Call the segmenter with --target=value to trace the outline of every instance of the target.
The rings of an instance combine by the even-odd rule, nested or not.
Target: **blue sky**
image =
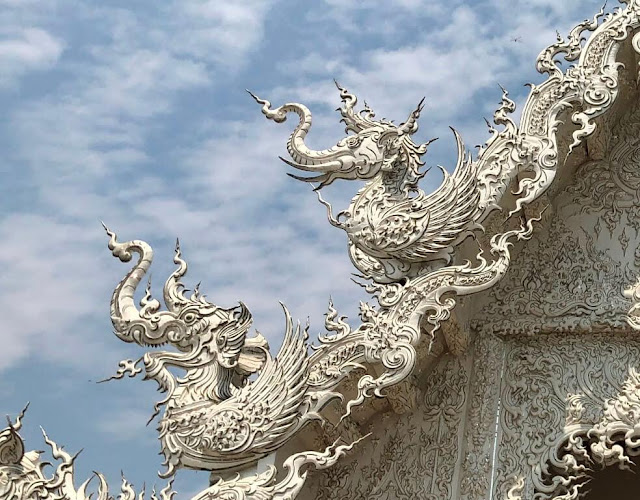
[[[152,382],[126,380],[97,385],[95,381],[113,374],[120,359],[139,356],[141,351],[115,339],[108,316],[111,291],[129,268],[111,256],[99,220],[104,220],[123,239],[145,239],[156,251],[152,271],[156,292],[172,269],[173,242],[178,235],[189,266],[186,285],[202,282],[201,290],[216,304],[230,308],[242,299],[254,314],[254,324],[277,350],[284,322],[278,300],[286,302],[294,317],[311,320],[311,332],[320,332],[329,294],[340,312],[354,318],[362,292],[351,282],[345,235],[330,226],[309,187],[286,176],[287,167],[276,158],[286,155],[285,143],[296,121],[278,125],[264,119],[245,87],[276,104],[300,100],[312,109],[315,123],[308,140],[313,148],[329,147],[342,137],[333,78],[370,104],[378,116],[402,121],[424,95],[427,99],[417,140],[440,137],[426,156],[427,166],[455,164],[455,147],[449,124],[460,131],[469,149],[489,138],[483,118],[490,118],[501,96],[498,83],[507,87],[520,105],[527,94],[523,83],[540,81],[534,69],[535,57],[546,45],[600,8],[600,0],[385,0],[249,1],[195,0],[80,2],[73,0],[0,0],[0,97],[4,118],[0,127],[0,242],[0,412],[14,415],[31,400],[23,434],[29,449],[44,449],[38,425],[72,453],[84,447],[77,466],[79,480],[100,469],[116,488],[121,469],[136,487],[156,482],[161,460],[154,424],[144,427],[158,394]],[[179,473],[176,488],[184,499],[207,485],[207,473]],[[331,187],[325,196],[342,209],[358,186],[344,182]],[[435,168],[423,181],[426,190],[435,187],[440,180]]]

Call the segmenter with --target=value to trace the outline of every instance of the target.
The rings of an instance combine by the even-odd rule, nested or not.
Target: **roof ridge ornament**
[[[367,181],[346,210],[341,211],[337,218],[333,218],[331,205],[318,194],[319,201],[326,206],[331,224],[345,231],[349,239],[349,252],[353,263],[364,276],[380,283],[397,281],[408,276],[415,276],[425,263],[441,260],[450,262],[454,246],[474,231],[482,228],[477,221],[486,214],[477,187],[478,172],[470,154],[466,154],[460,135],[452,128],[458,147],[458,162],[452,175],[440,166],[444,177],[442,184],[435,192],[428,195],[418,187],[418,181],[426,174],[420,170],[424,163],[421,159],[434,139],[420,145],[414,143],[411,137],[418,129],[418,120],[424,104],[424,97],[404,122],[397,126],[387,120],[374,120],[374,112],[367,106],[359,113],[354,110],[358,98],[336,82],[343,105],[340,110],[346,133],[353,132],[333,147],[322,151],[311,151],[303,142],[311,127],[312,118],[307,106],[290,102],[272,110],[270,102],[250,93],[261,106],[266,117],[279,123],[285,121],[288,113],[299,114],[299,123],[287,142],[287,149],[294,161],[284,160],[289,166],[319,175],[306,177],[290,174],[294,179],[319,183],[314,190],[318,191],[339,179]]]
[[[252,318],[244,303],[226,310],[206,300],[199,292],[187,298],[181,280],[188,270],[178,243],[173,262],[178,266],[165,283],[163,293],[166,310],[152,296],[149,285],[138,308],[133,299],[135,290],[151,267],[152,248],[140,239],[122,242],[106,227],[111,253],[125,263],[137,253],[137,261],[114,290],[110,315],[119,340],[161,350],[145,353],[138,361],[124,360],[113,378],[143,374],[156,381],[166,397],[154,406],[156,414],[163,408],[159,431],[167,478],[180,467],[232,472],[278,449],[309,422],[321,418],[320,411],[332,400],[344,399],[337,386],[356,370],[375,365],[377,370],[358,374],[357,393],[346,404],[344,418],[370,397],[384,397],[384,390],[408,378],[416,364],[416,348],[425,337],[428,343],[442,322],[448,319],[458,297],[485,291],[499,281],[509,269],[513,243],[531,238],[537,218],[521,218],[521,225],[501,227],[490,238],[488,253],[479,252],[474,262],[452,263],[457,247],[468,235],[478,231],[488,215],[498,207],[513,180],[520,174],[513,216],[546,193],[565,157],[596,130],[594,119],[608,111],[619,93],[617,49],[632,31],[640,27],[640,0],[631,0],[611,14],[600,13],[572,30],[567,40],[559,40],[538,56],[537,69],[549,77],[542,85],[532,85],[519,125],[510,117],[516,107],[505,89],[490,130],[492,135],[474,158],[467,154],[461,138],[454,132],[459,150],[455,169],[435,192],[427,195],[419,187],[427,144],[415,144],[411,138],[417,130],[422,102],[401,125],[378,119],[368,105],[356,113],[357,97],[336,83],[343,106],[339,109],[348,135],[331,148],[314,152],[303,142],[311,127],[311,111],[302,104],[288,103],[273,110],[270,103],[252,94],[267,118],[280,123],[286,120],[287,113],[296,113],[300,119],[287,144],[291,167],[316,176],[293,178],[317,183],[316,192],[339,179],[368,181],[346,210],[333,217],[330,205],[322,200],[333,224],[348,233],[350,257],[366,281],[363,285],[379,305],[360,304],[360,325],[352,328],[330,302],[325,321],[327,333],[309,353],[306,328],[295,326],[285,307],[285,340],[275,358],[262,335],[248,336]],[[285,463],[291,466],[285,479],[278,483],[273,469],[256,476],[228,480],[214,485],[196,499],[229,492],[239,498],[273,499],[294,498],[305,483],[307,464],[319,468],[330,467],[350,447],[331,447],[324,451],[293,454]],[[557,132],[567,110],[576,126],[568,151],[559,149]],[[45,437],[72,477],[73,460]],[[21,476],[25,488],[42,480],[39,476]],[[68,495],[72,500],[85,500],[84,486]],[[167,367],[183,369],[188,375],[178,379]],[[558,55],[575,64],[563,70],[557,59]],[[100,498],[106,498],[106,484],[102,477]],[[640,52],[640,37],[634,36],[633,48]],[[171,498],[171,486],[162,491]],[[128,492],[122,499],[134,499]]]

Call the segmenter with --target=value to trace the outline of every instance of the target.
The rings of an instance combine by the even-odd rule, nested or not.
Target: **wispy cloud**
[[[35,70],[49,69],[57,62],[62,53],[64,45],[62,41],[41,28],[24,28],[0,35],[0,87],[15,87],[23,75]]]

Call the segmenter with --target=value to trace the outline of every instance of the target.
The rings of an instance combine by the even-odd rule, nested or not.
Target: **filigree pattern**
[[[630,326],[637,330],[640,330],[640,279],[638,279],[636,283],[632,286],[628,287],[624,292],[624,296],[632,300],[632,305],[627,315],[626,319]]]
[[[323,151],[312,151],[303,143],[312,123],[311,113],[305,106],[295,103],[288,103],[271,110],[271,103],[251,94],[262,107],[263,114],[269,119],[279,122],[285,121],[288,113],[296,113],[299,117],[299,124],[288,141],[287,148],[293,160],[286,163],[300,170],[320,174],[312,177],[292,177],[309,182],[319,182],[317,191],[338,179],[360,179],[369,181],[353,200],[349,208],[334,218],[331,206],[320,197],[320,201],[327,206],[330,223],[348,233],[350,258],[362,274],[379,282],[397,281],[407,275],[415,275],[420,263],[443,259],[449,262],[454,245],[480,226],[476,222],[485,211],[480,202],[476,166],[466,154],[459,135],[454,131],[459,150],[459,162],[451,176],[443,168],[444,181],[434,194],[428,195],[418,188],[418,181],[423,177],[421,156],[426,153],[428,144],[416,145],[410,137],[418,130],[418,119],[422,110],[422,101],[404,123],[397,126],[387,121],[374,119],[375,114],[365,105],[364,111],[356,112],[357,97],[336,83],[343,103],[339,111],[346,126],[345,133],[354,132],[335,146]]]
[[[548,227],[522,249],[506,279],[490,291],[490,295],[482,315],[472,323],[483,332],[492,332],[507,335],[533,334],[554,331],[607,331],[613,328],[626,329],[626,313],[628,306],[621,293],[621,285],[631,281],[637,272],[627,264],[622,264],[611,257],[607,251],[597,246],[593,235],[583,229],[571,229],[560,215],[553,218]]]
[[[22,426],[22,419],[27,408],[18,417],[15,423],[9,422],[9,427],[0,432],[0,497],[4,500],[90,500],[93,496],[87,490],[93,477],[89,478],[77,490],[74,485],[74,465],[77,455],[72,456],[48,437],[44,430],[42,430],[45,442],[49,445],[54,459],[58,462],[52,476],[45,475],[44,468],[50,464],[41,460],[42,451],[31,451],[25,452],[24,443],[18,432]],[[118,500],[142,500],[146,499],[144,489],[137,494],[130,483],[123,476]],[[97,500],[115,500],[110,495],[105,477],[101,473],[95,472],[98,482]],[[172,490],[172,481],[156,495],[155,487],[150,494],[150,500],[171,500],[175,494]]]
[[[578,481],[568,487],[567,477],[581,478],[587,471],[585,452],[580,452],[585,434],[602,419],[604,402],[619,393],[628,375],[629,366],[633,366],[640,357],[640,342],[632,335],[609,336],[564,334],[522,339],[508,343],[505,375],[502,382],[500,425],[494,495],[498,498],[549,499],[554,498],[576,498],[559,496],[579,491]],[[513,489],[512,497],[507,493]]]
[[[76,490],[74,483],[74,464],[77,456],[72,456],[50,439],[43,430],[44,439],[51,448],[54,459],[59,461],[52,477],[46,477],[42,469],[49,464],[40,460],[42,452],[36,451],[25,452],[23,440],[18,433],[21,427],[21,420],[24,415],[24,410],[14,423],[9,422],[9,428],[0,431],[0,497],[4,500],[90,500],[94,494],[87,491],[91,478],[86,481]],[[322,470],[333,465],[357,444],[355,441],[352,445],[330,446],[322,452],[304,452],[291,455],[283,464],[288,473],[278,481],[276,467],[271,467],[263,473],[252,476],[238,477],[225,481],[221,480],[194,496],[191,500],[289,500],[295,498],[304,485],[306,477],[310,469]],[[144,487],[138,494],[123,476],[118,500],[146,500]],[[106,479],[100,472],[93,473],[99,479],[97,500],[115,500],[110,494]],[[153,500],[171,500],[177,494],[172,488],[172,479],[157,495],[154,487],[149,498]]]
[[[603,414],[599,421],[592,426],[587,423],[568,425],[560,439],[556,440],[551,447],[552,459],[543,470],[544,485],[549,487],[538,493],[537,498],[560,500],[575,500],[582,497],[587,490],[593,471],[597,468],[615,466],[621,469],[629,469],[633,457],[640,455],[640,376],[634,367],[630,365],[628,376],[616,396],[605,401]],[[520,487],[524,487],[525,482],[521,480]]]
[[[356,97],[338,85],[347,136],[330,149],[313,152],[304,143],[311,126],[311,112],[301,104],[289,103],[272,110],[270,102],[254,97],[267,118],[282,123],[291,112],[300,120],[287,144],[291,167],[317,175],[294,178],[318,183],[317,191],[338,179],[367,181],[347,209],[334,216],[332,207],[324,201],[331,224],[347,232],[351,259],[368,283],[363,285],[379,305],[361,304],[361,324],[352,328],[330,303],[325,325],[328,332],[309,354],[306,329],[295,327],[285,307],[284,343],[274,358],[263,336],[248,337],[252,316],[245,305],[225,310],[204,299],[197,289],[187,298],[181,280],[188,269],[177,246],[174,261],[177,267],[163,287],[164,311],[148,288],[138,308],[134,302],[135,290],[151,266],[152,249],[143,241],[119,242],[109,229],[111,253],[125,263],[136,253],[139,259],[116,288],[111,301],[111,319],[118,339],[154,349],[167,345],[172,349],[147,352],[138,360],[124,360],[111,380],[140,375],[156,381],[166,397],[155,405],[154,417],[164,408],[159,427],[167,477],[181,467],[228,471],[246,467],[280,448],[335,399],[343,398],[337,387],[355,369],[368,369],[357,380],[357,395],[346,403],[345,419],[357,405],[408,379],[416,364],[416,350],[426,335],[427,344],[454,308],[457,298],[491,289],[510,270],[512,245],[533,235],[532,205],[547,191],[568,156],[596,130],[595,119],[610,110],[619,92],[617,52],[621,45],[640,25],[640,0],[629,0],[624,7],[583,22],[540,54],[536,67],[548,80],[532,88],[518,126],[511,117],[516,105],[505,90],[490,129],[492,135],[473,160],[456,132],[458,155],[456,167],[430,195],[419,188],[426,145],[413,143],[423,102],[399,125],[377,119],[369,106],[356,113]],[[508,498],[549,498],[566,486],[559,471],[577,477],[585,467],[569,448],[579,449],[585,426],[599,422],[602,401],[621,385],[623,360],[639,354],[636,343],[610,340],[547,337],[543,340],[525,340],[508,348],[502,389],[496,494]],[[446,370],[428,373],[423,415],[406,415],[404,433],[417,436],[405,449],[398,438],[383,441],[384,452],[362,470],[372,480],[364,487],[370,498],[389,499],[392,490],[400,497],[452,498],[454,469],[461,460],[457,448],[468,387],[467,358],[455,358]],[[567,240],[553,248],[552,269],[559,280],[533,272],[518,277],[515,293],[506,286],[496,292],[496,298],[533,317],[569,318],[566,329],[574,328],[576,316],[583,315],[588,324],[608,311],[627,275],[592,239],[591,232],[567,234],[558,218],[550,227]],[[270,499],[295,497],[304,484],[308,466],[332,467],[348,447],[331,447],[323,452],[299,452],[283,462],[289,473],[278,483],[275,468],[255,477],[241,477],[214,485],[196,498]],[[594,208],[607,211],[603,220],[612,237],[624,207],[631,228],[640,231],[636,179],[630,165],[638,163],[634,141],[620,149],[620,167],[585,175],[585,185],[596,186]],[[52,444],[55,459],[62,459],[60,471],[51,481],[40,474],[35,461],[22,448],[15,424],[0,435],[0,459],[4,468],[23,467],[17,477],[1,484],[42,484],[40,499],[63,492],[69,499],[84,499],[84,485],[76,492],[71,481],[73,460]],[[455,249],[499,207],[524,216],[521,227],[489,233],[488,253],[479,253],[474,262],[462,261]],[[487,441],[470,439],[465,442],[470,453],[465,459],[462,494],[477,497],[487,491],[487,482],[471,485],[471,474],[487,470]],[[486,408],[470,412],[470,421],[487,433],[491,412]],[[575,124],[567,148],[557,134],[567,117]],[[630,229],[617,238],[625,256],[631,243]],[[593,362],[592,350],[606,351],[613,363]],[[584,248],[585,263],[566,257]],[[515,202],[502,197],[516,181]],[[616,449],[608,440],[601,446],[602,457]],[[133,498],[133,490],[123,484],[123,499]],[[640,54],[640,36],[634,35],[631,45]],[[618,189],[611,199],[608,188],[612,178]],[[474,386],[473,399],[483,398],[482,388]],[[100,499],[109,497],[101,478]],[[583,195],[591,190],[580,185],[574,193]],[[576,63],[563,70],[558,59]],[[186,373],[179,379],[171,370],[176,368]],[[535,330],[535,319],[521,330]],[[631,309],[630,322],[634,325],[637,309]],[[480,343],[477,353],[490,358]],[[418,470],[430,482],[416,480]],[[616,316],[604,322],[616,327]],[[412,418],[426,418],[426,427]]]
[[[491,477],[491,468],[495,442],[494,438],[496,413],[498,409],[499,385],[496,378],[502,369],[504,353],[504,342],[492,335],[484,335],[476,339],[473,353],[474,357],[467,417],[464,446],[464,459],[460,483],[461,499],[466,500],[482,500],[487,498],[489,493]]]
[[[589,213],[600,213],[611,238],[619,226],[630,226],[637,239],[640,228],[640,175],[638,171],[640,160],[640,143],[638,139],[640,132],[640,105],[635,103],[614,128],[610,136],[617,139],[610,145],[606,160],[589,162],[582,166],[574,184],[567,190],[571,194],[574,202],[580,203],[582,211]],[[618,239],[625,250],[630,237],[624,228]],[[623,215],[626,219],[626,225],[622,223]]]
[[[356,500],[427,499],[456,499],[453,478],[461,460],[458,443],[463,424],[465,406],[468,402],[470,356],[456,358],[449,356],[441,360],[425,387],[421,388],[418,395],[418,411],[398,417],[388,415],[372,429],[372,436],[369,443],[365,443],[358,459],[340,464],[334,469],[315,474],[307,490],[302,491],[309,497],[321,500],[346,499]]]
[[[110,238],[109,247],[113,255],[124,261],[130,260],[132,252],[140,254],[138,261],[114,291],[111,303],[111,318],[117,336],[122,340],[145,346],[157,346],[169,343],[179,352],[163,351],[147,352],[143,357],[145,379],[155,380],[167,395],[154,409],[167,406],[159,425],[161,447],[167,469],[160,477],[169,477],[179,467],[212,470],[230,468],[249,464],[277,449],[298,430],[311,421],[320,418],[316,411],[338,395],[309,394],[307,332],[302,333],[299,324],[295,329],[288,311],[284,306],[286,329],[283,343],[276,359],[271,358],[266,342],[261,335],[251,338],[246,337],[252,317],[242,302],[238,309],[223,309],[205,300],[197,291],[188,299],[184,294],[184,287],[180,280],[188,269],[177,245],[174,261],[179,266],[165,283],[164,296],[168,311],[159,311],[160,304],[152,298],[148,286],[139,311],[133,301],[134,291],[152,262],[152,249],[147,243],[137,240],[119,243],[115,234],[105,227]],[[137,375],[136,362],[123,361],[115,378]],[[170,371],[169,366],[185,370],[187,376],[179,379]],[[247,377],[261,368],[260,376],[251,382]]]

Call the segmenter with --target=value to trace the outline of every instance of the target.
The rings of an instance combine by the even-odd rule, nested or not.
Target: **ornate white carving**
[[[606,401],[620,393],[625,385],[630,369],[640,358],[640,342],[632,335],[575,335],[565,334],[515,339],[507,342],[507,354],[501,392],[501,407],[493,494],[495,498],[550,499],[569,499],[581,489],[588,472],[588,460],[585,450],[584,437],[603,417],[603,407]]]
[[[463,455],[464,459],[460,484],[460,499],[465,500],[485,500],[489,495],[495,439],[496,416],[498,408],[498,402],[500,387],[498,381],[502,369],[504,353],[503,341],[492,335],[483,335],[476,339],[473,352],[474,358],[467,414]]]
[[[46,477],[42,471],[48,463],[39,461],[42,452],[36,451],[25,452],[23,440],[18,434],[24,414],[24,410],[12,424],[9,420],[9,427],[0,432],[0,497],[4,500],[90,500],[93,494],[86,491],[92,478],[86,481],[76,490],[74,483],[74,465],[77,455],[72,456],[50,439],[43,430],[44,440],[51,447],[53,458],[59,461],[52,477]],[[263,473],[242,478],[238,477],[225,481],[220,481],[194,496],[192,500],[226,499],[231,500],[289,500],[295,498],[303,486],[310,468],[321,470],[333,465],[358,443],[345,446],[330,445],[324,452],[303,452],[292,455],[283,463],[288,474],[278,482],[276,477],[277,471],[273,466]],[[137,494],[132,485],[123,476],[118,500],[145,500],[144,488]],[[97,500],[112,500],[105,477],[100,472],[94,472],[99,481]],[[157,495],[154,487],[149,500],[171,500],[176,493],[172,488],[173,479]]]
[[[363,443],[360,454],[352,460],[339,464],[334,468],[314,474],[307,490],[303,490],[301,497],[322,500],[362,499],[373,500],[389,500],[397,498],[456,499],[454,478],[461,461],[459,442],[463,424],[465,408],[468,403],[470,356],[454,357],[450,355],[442,359],[424,386],[419,387],[417,411],[401,415],[386,414],[381,421],[376,419],[369,442]]]
[[[331,206],[319,198],[327,207],[329,222],[348,234],[350,255],[354,264],[365,277],[381,282],[392,282],[417,273],[425,262],[441,259],[449,261],[454,245],[480,226],[475,223],[488,207],[482,202],[478,188],[477,167],[465,153],[459,135],[454,130],[459,150],[459,160],[454,173],[450,176],[443,168],[444,181],[437,191],[428,196],[418,188],[418,182],[425,174],[419,170],[424,164],[420,158],[427,150],[428,143],[420,145],[414,143],[410,137],[418,130],[418,119],[422,110],[422,101],[405,122],[397,126],[385,120],[375,120],[373,111],[367,106],[360,112],[354,111],[358,98],[336,83],[343,105],[339,110],[346,126],[345,133],[355,133],[340,141],[335,147],[322,151],[312,151],[303,143],[312,123],[311,113],[305,105],[288,103],[271,110],[271,103],[251,94],[262,107],[262,112],[266,117],[279,123],[285,121],[288,113],[296,113],[299,117],[298,125],[287,143],[287,149],[294,161],[283,160],[288,164],[303,171],[320,174],[312,177],[291,176],[309,182],[319,182],[316,192],[338,179],[359,179],[369,181],[353,200],[349,208],[333,217]]]
[[[537,491],[535,498],[561,500],[574,500],[582,497],[588,486],[593,471],[597,468],[616,466],[622,469],[628,469],[633,457],[640,455],[640,376],[634,367],[630,365],[628,377],[619,389],[619,393],[613,398],[605,400],[602,417],[593,426],[577,421],[567,425],[561,437],[554,441],[550,449],[552,454],[543,471],[544,487]],[[576,411],[575,417],[581,418],[580,412],[581,408],[580,395],[573,395],[571,401]],[[521,492],[525,484],[524,479],[516,485],[515,491]],[[517,496],[507,496],[507,498],[520,498]]]
[[[45,442],[50,446],[53,458],[58,461],[52,476],[48,478],[44,473],[44,468],[49,464],[40,460],[41,451],[25,451],[24,443],[18,432],[22,426],[22,420],[27,407],[19,415],[13,424],[9,419],[9,426],[0,432],[0,497],[4,500],[90,500],[92,494],[86,492],[92,477],[87,480],[76,490],[74,483],[74,464],[78,454],[72,456],[48,437],[44,430],[42,430]],[[144,500],[145,495],[144,489],[137,495],[128,481],[123,476],[119,500]],[[108,486],[103,475],[96,471],[95,475],[98,479],[98,500],[110,500],[114,497],[109,496]],[[171,490],[172,481],[161,490],[158,497],[154,487],[149,500],[171,500],[174,494]]]
[[[640,330],[640,277],[637,282],[632,286],[624,290],[624,296],[632,300],[632,305],[627,315],[627,321],[635,330]]]
[[[500,279],[509,267],[511,241],[528,239],[533,231],[532,219],[526,226],[497,235],[491,241],[491,252],[495,260],[489,262],[479,253],[476,267],[469,262],[410,279],[405,285],[367,284],[367,290],[376,295],[381,306],[378,310],[365,303],[361,305],[362,324],[354,330],[340,318],[331,304],[326,321],[327,330],[335,333],[321,338],[313,354],[308,358],[305,338],[298,327],[295,331],[285,308],[287,329],[284,342],[275,361],[270,358],[264,339],[245,337],[251,321],[249,311],[241,304],[238,310],[224,310],[206,301],[196,292],[187,300],[180,279],[188,269],[177,246],[174,262],[179,266],[165,283],[164,298],[168,311],[159,311],[161,303],[151,298],[149,286],[138,311],[133,300],[135,289],[151,265],[152,251],[147,243],[137,240],[119,243],[114,233],[107,229],[113,255],[126,262],[137,252],[138,261],[116,288],[111,302],[111,317],[117,337],[144,346],[158,346],[168,343],[181,352],[158,351],[143,355],[145,378],[155,380],[168,395],[155,406],[155,414],[166,404],[159,428],[161,443],[167,469],[160,477],[168,477],[179,467],[207,469],[228,469],[248,464],[277,449],[309,421],[319,418],[318,411],[331,400],[342,396],[334,389],[350,372],[366,363],[382,364],[383,372],[376,376],[367,373],[359,378],[357,396],[347,404],[345,416],[369,397],[382,395],[382,390],[406,379],[415,365],[422,320],[434,330],[447,318],[456,301],[442,298],[445,293],[464,295],[488,288]],[[134,376],[137,362],[125,360],[115,377]],[[178,379],[168,370],[168,366],[184,369],[188,376]],[[255,382],[247,382],[248,375],[258,370],[263,362],[264,367]]]
[[[139,361],[143,362],[145,379],[155,380],[167,396],[155,406],[154,418],[162,405],[166,407],[158,428],[167,470],[160,477],[170,477],[178,467],[212,470],[227,469],[248,464],[276,450],[294,433],[310,421],[321,417],[315,412],[338,394],[326,396],[321,392],[309,393],[309,364],[306,328],[302,334],[299,323],[295,329],[288,311],[284,308],[286,329],[283,343],[276,359],[271,358],[266,341],[261,335],[251,338],[246,337],[252,318],[244,303],[234,309],[223,309],[205,300],[196,289],[189,299],[184,294],[184,287],[180,280],[186,273],[187,266],[177,245],[174,260],[178,267],[166,281],[163,294],[168,311],[159,311],[160,303],[152,298],[148,286],[139,311],[135,306],[133,296],[137,286],[151,265],[152,249],[146,242],[136,240],[119,243],[115,234],[105,227],[110,238],[109,250],[124,263],[130,260],[133,252],[139,255],[138,261],[116,288],[111,301],[111,319],[118,339],[144,346],[160,346],[169,344],[178,351],[149,351],[137,362],[126,360],[113,378],[121,378],[126,374],[134,376],[141,371],[133,371]],[[170,367],[183,369],[187,374],[179,379],[170,371]],[[260,376],[249,383],[248,376],[260,369]]]
[[[505,127],[500,132],[489,125],[493,136],[479,152],[477,160],[467,157],[460,137],[455,133],[459,151],[457,165],[452,176],[446,175],[441,186],[428,196],[419,187],[421,158],[426,152],[428,143],[418,146],[411,140],[422,108],[422,101],[404,123],[397,126],[385,120],[374,120],[375,115],[366,104],[362,111],[355,113],[356,97],[338,85],[343,105],[339,110],[349,135],[330,148],[322,151],[309,150],[304,141],[312,122],[310,110],[302,104],[288,103],[272,110],[270,102],[251,94],[261,106],[264,116],[279,123],[285,121],[288,113],[298,114],[299,122],[287,143],[287,149],[293,161],[283,160],[296,169],[319,174],[311,177],[291,176],[309,182],[318,182],[317,191],[338,179],[357,179],[369,181],[353,199],[349,207],[334,218],[330,205],[319,198],[327,206],[330,223],[348,232],[351,259],[364,276],[380,282],[388,282],[425,272],[432,261],[445,258],[448,262],[453,249],[495,209],[511,180],[521,172],[533,172],[533,177],[524,177],[519,184],[515,213],[545,192],[555,177],[559,156],[556,134],[564,109],[575,109],[570,119],[580,127],[573,134],[569,152],[595,131],[594,118],[604,113],[614,102],[618,88],[618,66],[615,57],[619,42],[627,38],[629,29],[638,24],[636,2],[632,0],[626,8],[605,16],[602,11],[592,20],[581,23],[571,32],[567,41],[561,38],[539,55],[536,68],[550,77],[541,86],[533,86],[518,128],[509,115],[516,107],[505,90],[501,104],[494,116],[494,122]],[[563,54],[566,60],[579,62],[563,73],[556,59]],[[583,47],[584,33],[596,31]]]
[[[627,304],[621,293],[621,285],[630,281],[637,271],[613,259],[607,251],[596,245],[594,235],[582,228],[576,229],[569,228],[560,215],[552,219],[549,226],[523,248],[517,256],[514,265],[505,280],[491,290],[489,299],[481,316],[472,323],[483,332],[491,332],[509,335],[529,335],[541,332],[600,331],[608,331],[614,328],[625,330]]]

